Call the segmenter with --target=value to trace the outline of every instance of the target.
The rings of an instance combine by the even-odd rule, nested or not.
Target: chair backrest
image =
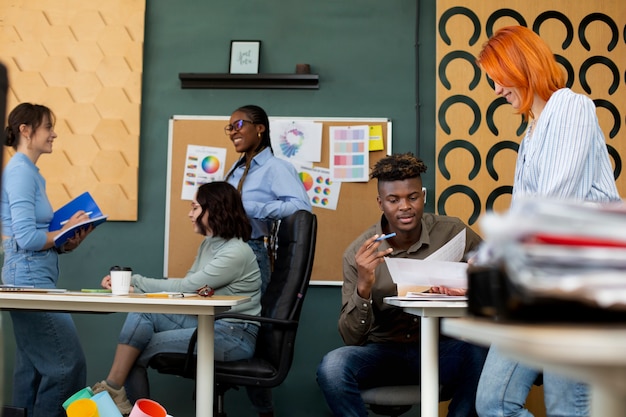
[[[316,241],[317,223],[316,216],[308,211],[301,210],[281,220],[277,236],[277,255],[270,281],[262,299],[262,316],[275,319],[298,321],[301,313],[303,302],[310,280],[313,265]],[[279,326],[263,323],[259,332],[255,356],[271,363],[285,377],[293,359],[293,346],[295,342],[297,326],[288,331]]]

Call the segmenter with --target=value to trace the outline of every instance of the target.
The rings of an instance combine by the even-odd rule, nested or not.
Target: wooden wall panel
[[[22,101],[48,105],[58,118],[55,128],[58,135],[52,155],[43,155],[38,164],[47,182],[47,191],[53,207],[57,208],[85,191],[89,191],[110,220],[137,220],[139,146],[145,0],[75,0],[57,1],[35,0],[3,0],[0,4],[0,58],[8,68],[9,80],[8,112]],[[3,160],[7,162],[13,152],[9,147]]]

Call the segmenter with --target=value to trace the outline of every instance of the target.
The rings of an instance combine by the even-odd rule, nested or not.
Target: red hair
[[[518,110],[527,120],[529,116],[533,116],[531,109],[535,94],[547,102],[554,91],[565,87],[565,76],[548,45],[534,31],[522,26],[508,26],[500,29],[485,43],[475,62],[498,84],[505,87],[514,87],[519,89],[522,101]]]

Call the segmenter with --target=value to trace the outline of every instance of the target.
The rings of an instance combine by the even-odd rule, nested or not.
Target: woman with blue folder
[[[53,217],[53,210],[46,194],[45,181],[36,165],[41,155],[51,153],[56,134],[54,130],[55,119],[51,110],[45,106],[27,103],[21,103],[9,114],[4,145],[11,146],[16,152],[6,166],[2,178],[2,197],[0,205],[4,259],[2,271],[2,282],[8,285],[44,288],[55,288],[59,277],[58,254],[76,248],[92,229],[81,229],[61,248],[55,247],[54,238],[59,231],[49,232],[49,225]],[[64,313],[11,311],[16,347],[13,386],[13,406],[26,408],[29,417],[66,417],[62,403],[75,392],[86,386],[86,368],[85,359],[77,332],[70,314]],[[68,229],[90,217],[81,210],[72,215],[61,231]]]

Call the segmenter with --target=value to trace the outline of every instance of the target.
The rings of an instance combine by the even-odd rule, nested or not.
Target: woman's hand
[[[101,286],[103,289],[107,289],[110,290],[111,288],[111,279],[110,275],[108,275],[104,277],[101,282]]]
[[[70,251],[76,249],[80,244],[94,229],[92,225],[87,228],[81,228],[77,231],[73,237],[68,239],[64,246],[64,251]]]
[[[101,287],[104,289],[111,290],[112,288],[111,283],[111,279],[110,275],[108,275],[104,277],[101,282]],[[134,293],[134,287],[131,285],[129,289],[130,294],[131,293]]]
[[[81,210],[79,210],[71,216],[63,226],[60,231],[64,231],[82,222],[89,220],[90,216],[85,211]]]

